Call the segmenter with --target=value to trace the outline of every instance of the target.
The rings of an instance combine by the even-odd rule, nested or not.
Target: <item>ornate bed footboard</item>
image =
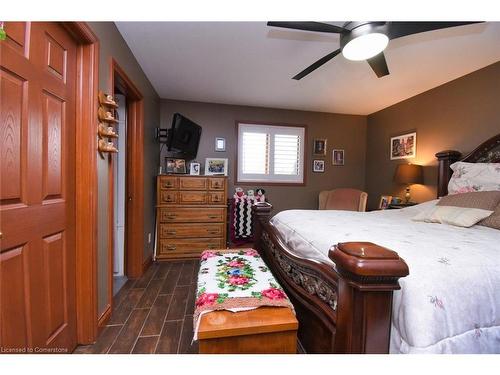
[[[329,263],[315,259],[308,259],[301,257],[286,245],[269,220],[272,207],[269,203],[257,203],[253,208],[254,212],[255,246],[285,290],[294,304],[299,322],[299,341],[307,353],[388,353],[390,334],[393,290],[399,289],[398,278],[409,275],[408,266],[395,252],[368,242],[353,242],[337,244],[330,249],[329,256],[334,263]]]

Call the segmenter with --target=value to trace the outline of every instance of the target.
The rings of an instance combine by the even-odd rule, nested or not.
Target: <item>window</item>
[[[261,182],[302,184],[304,180],[304,156],[305,126],[290,126],[238,123],[238,163],[237,178],[238,182]]]

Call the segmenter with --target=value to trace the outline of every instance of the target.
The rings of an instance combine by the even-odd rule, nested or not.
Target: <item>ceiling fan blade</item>
[[[389,22],[389,39],[394,39],[402,37],[409,35],[435,30],[477,23],[482,23],[480,22]]]
[[[342,51],[339,49],[334,51],[323,57],[302,71],[293,77],[294,80],[299,80],[305,76],[309,74],[326,63],[340,53]]]
[[[383,52],[382,52],[377,55],[367,60],[368,63],[379,79],[380,78],[390,74],[389,71],[386,61],[385,56]]]
[[[267,26],[279,27],[284,28],[301,30],[310,31],[330,33],[344,33],[349,31],[341,27],[325,23],[317,22],[267,22]]]

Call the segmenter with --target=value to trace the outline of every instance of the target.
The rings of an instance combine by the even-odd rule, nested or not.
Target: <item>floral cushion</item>
[[[225,250],[213,251],[207,250],[202,253],[199,272],[195,306],[194,318],[195,341],[197,337],[198,326],[201,315],[216,310],[229,310],[234,312],[253,309],[263,306],[290,307],[293,311],[293,306],[283,290],[255,249],[242,249],[240,250]]]
[[[448,193],[453,194],[482,191],[493,191],[500,190],[500,163],[478,163],[456,162],[449,167],[454,171],[448,185]]]

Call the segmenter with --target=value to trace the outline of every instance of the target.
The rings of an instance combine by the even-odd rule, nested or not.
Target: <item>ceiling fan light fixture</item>
[[[386,34],[374,32],[376,33],[369,33],[357,36],[346,43],[342,50],[342,54],[346,59],[356,61],[366,60],[382,52],[388,46],[389,39]]]

